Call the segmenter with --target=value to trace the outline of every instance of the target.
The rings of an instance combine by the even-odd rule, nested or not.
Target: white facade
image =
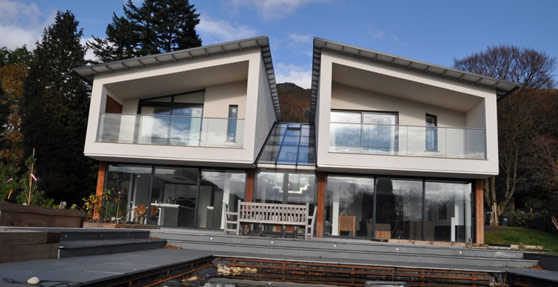
[[[411,176],[481,178],[498,174],[497,113],[496,107],[497,97],[496,91],[486,88],[383,64],[326,50],[321,52],[319,77],[319,88],[315,121],[316,125],[317,163],[319,170],[333,172],[349,172]],[[395,135],[394,152],[383,154],[374,154],[348,149],[342,150],[335,147],[335,135],[331,117],[332,111],[390,112],[396,114],[399,122],[393,128]],[[437,144],[439,148],[435,151],[425,151],[425,118],[427,114],[437,116]],[[472,145],[477,150],[481,150],[483,154],[472,154]],[[337,124],[341,130],[351,125]],[[485,147],[479,149],[479,143]]]
[[[84,154],[99,161],[161,164],[236,167],[248,167],[252,166],[269,130],[276,119],[262,49],[254,48],[202,57],[127,70],[104,73],[94,76]],[[197,120],[201,121],[201,134],[197,145],[172,145],[133,141],[139,130],[144,129],[150,123],[150,129],[155,129],[155,119],[138,119],[138,104],[140,100],[189,92],[203,91],[203,117]],[[225,140],[227,131],[229,106],[238,106],[237,116],[236,141],[230,143]],[[113,135],[113,142],[103,140],[103,133],[110,117],[118,117],[110,123],[118,123],[117,135]],[[104,114],[108,95],[122,105],[122,115]]]

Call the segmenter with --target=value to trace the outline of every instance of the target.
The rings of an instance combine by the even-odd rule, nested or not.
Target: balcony
[[[97,135],[97,142],[108,143],[142,144],[151,145],[188,146],[210,147],[243,148],[244,120],[233,118],[216,118],[194,117],[149,115],[133,114],[115,114],[107,113],[100,115],[100,120]]]
[[[466,128],[456,128],[413,126],[345,123],[330,123],[329,152],[342,153],[350,153],[384,155],[448,158],[467,159],[486,159],[486,137],[484,129]]]

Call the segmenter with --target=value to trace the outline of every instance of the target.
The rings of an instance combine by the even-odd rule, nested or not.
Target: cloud
[[[55,12],[51,11],[47,16],[41,11],[36,3],[26,3],[10,0],[0,0],[0,47],[5,47],[12,49],[26,45],[31,49],[35,47],[36,42],[40,39],[43,31],[45,27],[53,23]]]
[[[385,39],[397,42],[399,41],[399,37],[395,34],[389,34],[389,36],[382,30],[377,27],[373,25],[372,25],[368,27],[367,35],[371,38],[375,40],[385,40]]]
[[[91,48],[87,47],[87,43],[88,41],[92,41],[94,39],[91,37],[89,38],[81,38],[80,40],[80,44],[84,47],[86,48],[85,59],[85,60],[98,61],[97,57],[96,57]]]
[[[257,30],[251,27],[244,25],[231,23],[225,20],[214,20],[208,17],[200,16],[200,22],[196,28],[199,32],[204,40],[204,45],[207,38],[208,39],[212,39],[215,41],[228,41],[251,37],[256,36]]]
[[[289,44],[287,44],[291,47],[297,47],[301,46],[310,45],[312,44],[312,35],[307,34],[291,33],[288,36],[289,40]]]
[[[285,16],[294,12],[298,9],[306,5],[316,3],[320,3],[331,2],[328,0],[232,0],[230,3],[234,10],[245,7],[255,9],[260,17],[265,20],[278,19],[285,17]]]
[[[276,65],[275,74],[277,79],[277,83],[281,83],[288,82],[294,83],[299,86],[307,89],[311,87],[311,77],[312,73],[311,71],[311,67],[299,66],[292,64],[287,64],[279,63]]]

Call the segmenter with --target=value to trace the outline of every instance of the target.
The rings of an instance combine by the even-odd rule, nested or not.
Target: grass
[[[558,254],[558,235],[544,232],[537,230],[520,227],[493,227],[485,230],[485,243],[489,244],[498,245],[525,244],[523,245],[536,245],[543,246],[546,251]]]

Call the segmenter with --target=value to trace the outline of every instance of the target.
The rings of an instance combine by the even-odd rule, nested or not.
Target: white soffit
[[[319,38],[314,38],[313,60],[312,81],[312,92],[310,112],[310,122],[314,121],[320,74],[321,51],[324,50],[358,58],[364,60],[368,60],[375,63],[383,64],[411,71],[425,73],[434,76],[438,76],[447,79],[454,80],[459,82],[483,87],[495,90],[499,98],[503,97],[519,87],[517,84],[502,80],[433,64],[401,57],[384,53],[377,51],[361,48]]]
[[[163,64],[210,57],[214,55],[220,55],[237,52],[248,49],[260,49],[266,72],[277,120],[281,122],[281,117],[280,108],[276,83],[268,36],[257,37],[222,43],[198,47],[159,54],[127,59],[75,68],[74,71],[91,84],[95,76],[120,71],[134,70]]]

